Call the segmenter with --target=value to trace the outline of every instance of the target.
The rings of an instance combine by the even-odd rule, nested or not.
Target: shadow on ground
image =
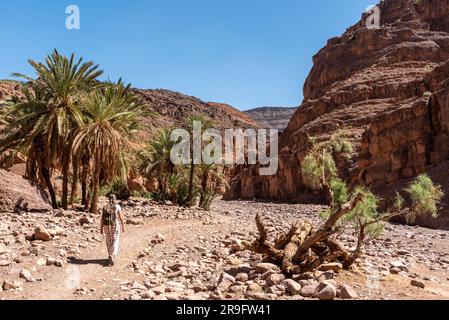
[[[74,257],[69,257],[68,259],[68,263],[75,265],[90,265],[94,264],[106,267],[110,265],[110,263],[108,259],[95,259],[87,260]]]

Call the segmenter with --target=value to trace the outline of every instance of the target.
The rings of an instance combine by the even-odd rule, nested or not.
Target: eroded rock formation
[[[304,100],[280,139],[280,168],[277,176],[259,177],[257,167],[245,168],[234,183],[229,197],[252,198],[256,197],[283,200],[296,200],[305,190],[300,171],[300,164],[305,155],[307,136],[317,136],[323,139],[338,128],[349,128],[357,152],[351,165],[340,169],[349,181],[377,188],[396,185],[400,180],[413,177],[449,159],[449,0],[387,0],[378,4],[381,11],[381,28],[368,30],[365,26],[367,14],[363,15],[359,23],[351,27],[340,37],[330,39],[327,44],[314,58],[314,66],[304,86]]]

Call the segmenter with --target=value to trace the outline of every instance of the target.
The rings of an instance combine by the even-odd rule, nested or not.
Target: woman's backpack
[[[107,206],[103,208],[103,224],[106,225],[114,225],[116,222],[116,206],[108,205]]]

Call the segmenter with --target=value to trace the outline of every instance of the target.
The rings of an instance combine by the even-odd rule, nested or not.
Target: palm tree
[[[157,133],[153,139],[144,150],[138,153],[139,161],[138,170],[144,175],[148,177],[153,176],[157,176],[162,194],[166,195],[168,191],[167,187],[169,177],[175,172],[175,167],[171,160],[171,151],[175,144],[175,142],[171,140],[171,130],[167,128],[164,128]]]
[[[189,132],[193,143],[192,146],[194,145],[197,144],[202,145],[202,138],[200,137],[195,138],[193,134],[194,130],[195,123],[200,123],[202,130],[206,130],[213,126],[213,122],[209,119],[201,115],[193,115],[188,118],[186,122],[186,127]],[[193,197],[194,191],[194,186],[195,168],[196,166],[193,152],[194,148],[192,147],[191,150],[191,158],[189,178],[188,197],[188,204],[192,204]]]
[[[52,118],[43,92],[36,90],[32,92],[25,86],[24,91],[26,97],[25,101],[14,105],[3,118],[7,124],[4,137],[0,141],[0,154],[8,150],[13,150],[14,154],[21,152],[27,156],[26,174],[29,179],[38,183],[43,182],[49,191],[53,207],[57,208],[56,194],[51,182],[51,177],[53,165],[52,148],[52,133],[48,132],[49,122]]]
[[[33,67],[37,75],[36,80],[22,74],[13,74],[13,76],[21,78],[27,81],[25,87],[28,92],[26,104],[19,104],[18,112],[25,108],[26,117],[34,121],[29,123],[33,129],[31,136],[29,131],[23,131],[21,135],[33,137],[34,140],[24,138],[30,148],[31,143],[35,143],[34,150],[29,149],[28,152],[38,152],[37,156],[45,158],[44,170],[58,167],[62,169],[63,185],[62,206],[67,210],[68,198],[68,184],[70,165],[72,158],[72,145],[77,126],[76,120],[79,110],[80,96],[102,85],[96,80],[104,73],[98,69],[98,65],[91,62],[84,63],[82,58],[76,61],[73,53],[69,58],[60,54],[55,49],[52,54],[46,57],[44,64],[30,59],[29,64]],[[51,183],[46,183],[48,188],[52,190]],[[34,172],[30,172],[30,177],[34,176]],[[52,206],[57,207],[55,201]],[[34,165],[29,167],[34,170]],[[32,104],[37,105],[35,109]]]
[[[78,159],[90,159],[88,166],[90,170],[92,198],[90,205],[90,212],[95,213],[98,209],[98,203],[100,192],[100,184],[109,182],[117,176],[125,177],[127,172],[126,154],[132,147],[132,140],[135,136],[136,131],[140,126],[141,117],[144,115],[134,96],[130,91],[130,86],[125,86],[119,81],[117,85],[104,88],[90,93],[84,97],[82,104],[82,115],[79,119],[79,128],[75,136],[73,144],[73,151]]]

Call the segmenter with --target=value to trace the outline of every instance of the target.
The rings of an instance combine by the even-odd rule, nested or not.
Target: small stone
[[[263,274],[269,271],[276,272],[274,273],[279,273],[281,272],[280,268],[276,265],[269,263],[260,263],[256,265],[256,271]]]
[[[52,238],[49,232],[42,226],[40,226],[36,228],[34,232],[34,240],[39,240],[44,241],[46,242],[51,240]]]
[[[8,252],[6,246],[4,244],[0,244],[0,255],[4,254]]]
[[[317,289],[317,286],[312,285],[308,285],[301,288],[300,295],[307,298],[308,297],[313,297]]]
[[[342,299],[354,299],[358,298],[358,294],[357,293],[351,286],[347,285],[341,285],[339,289],[340,295],[338,296]]]
[[[9,266],[12,262],[8,260],[0,260],[0,267],[4,267]]]
[[[236,275],[235,280],[239,282],[244,282],[248,281],[249,277],[247,273],[240,273]]]
[[[228,274],[224,272],[223,272],[220,277],[218,281],[217,290],[221,292],[224,292],[228,290],[235,282],[235,278]]]
[[[12,282],[8,280],[4,280],[3,287],[2,285],[4,291],[10,290],[14,290],[19,288],[23,285],[19,282]]]
[[[417,287],[423,289],[425,288],[425,284],[422,282],[418,280],[414,279],[411,281],[411,285],[415,287]]]
[[[26,269],[22,269],[20,273],[20,278],[24,279],[28,282],[35,282],[36,280],[32,277],[31,272]]]
[[[39,258],[36,263],[37,263],[38,266],[45,266],[47,263],[48,262],[44,259],[43,258]]]
[[[314,297],[319,299],[320,300],[334,300],[337,294],[337,291],[335,286],[331,284],[324,281],[318,285],[318,286],[316,291],[314,295]]]
[[[267,284],[271,286],[280,284],[283,280],[284,282],[285,276],[282,274],[271,274],[266,280]]]
[[[79,219],[79,224],[82,226],[86,224],[87,225],[93,224],[94,220],[86,216],[83,216],[83,217]]]
[[[301,285],[297,282],[291,279],[287,279],[282,282],[282,283],[286,289],[286,292],[292,295],[296,295],[300,293],[301,291]]]
[[[337,273],[343,270],[343,265],[340,263],[328,263],[320,266],[319,269],[321,271],[333,271]]]
[[[141,298],[144,299],[153,299],[156,295],[154,291],[149,290],[147,291],[146,291],[141,294]]]
[[[392,274],[395,274],[396,275],[400,273],[402,271],[397,267],[392,267],[394,268],[390,268],[389,272]]]
[[[46,264],[48,266],[50,266],[55,265],[56,261],[56,259],[54,258],[49,257],[48,259],[47,257]]]
[[[56,259],[54,265],[58,267],[64,267],[64,263],[62,259]]]

